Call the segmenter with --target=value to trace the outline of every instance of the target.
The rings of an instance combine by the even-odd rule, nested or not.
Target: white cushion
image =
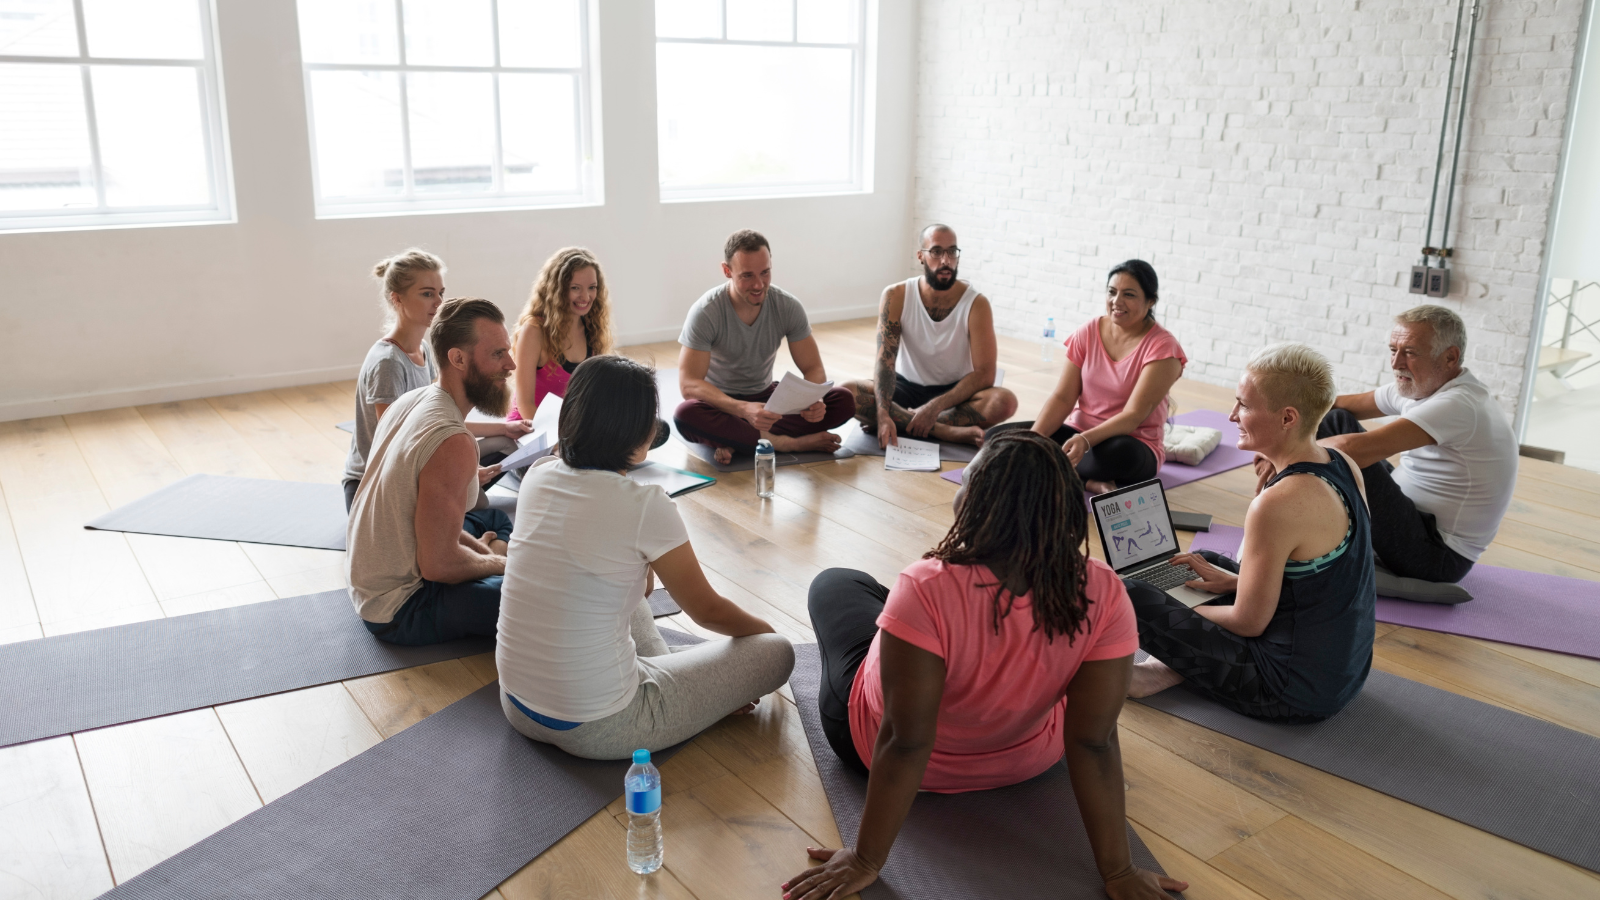
[[[1196,466],[1220,444],[1221,431],[1211,428],[1169,424],[1165,425],[1163,445],[1168,460]]]

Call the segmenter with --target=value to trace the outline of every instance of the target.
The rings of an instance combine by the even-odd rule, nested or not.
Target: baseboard
[[[348,365],[259,376],[248,376],[171,384],[137,389],[79,394],[46,399],[0,404],[0,422],[47,416],[63,415],[132,406],[194,399],[350,379],[359,373],[360,363]]]

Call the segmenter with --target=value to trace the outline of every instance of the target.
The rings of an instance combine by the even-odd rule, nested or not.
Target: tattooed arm
[[[881,447],[897,445],[897,432],[909,426],[911,416],[894,404],[896,362],[902,334],[901,318],[906,300],[905,287],[901,284],[886,288],[881,299],[876,343],[877,349],[874,378],[874,396],[876,409],[877,435]]]

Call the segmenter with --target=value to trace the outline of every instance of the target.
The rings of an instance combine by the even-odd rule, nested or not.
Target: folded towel
[[[1198,465],[1220,444],[1221,432],[1217,429],[1195,426],[1177,425],[1169,423],[1165,425],[1163,446],[1168,460],[1194,466]]]

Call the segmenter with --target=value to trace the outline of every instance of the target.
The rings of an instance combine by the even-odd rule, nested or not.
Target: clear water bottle
[[[775,496],[775,475],[776,467],[775,450],[770,441],[763,439],[757,443],[754,464],[755,481],[758,497],[769,500]]]
[[[636,874],[649,874],[660,868],[663,861],[663,837],[660,816],[662,797],[660,773],[652,764],[650,750],[640,749],[634,752],[632,765],[625,776],[625,798],[629,821],[627,835],[627,865]]]
[[[1041,360],[1047,362],[1052,361],[1052,351],[1056,336],[1056,329],[1053,316],[1048,316],[1046,320],[1042,331],[1041,354]]]

